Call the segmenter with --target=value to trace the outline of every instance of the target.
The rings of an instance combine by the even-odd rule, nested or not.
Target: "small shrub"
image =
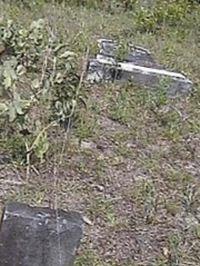
[[[48,149],[48,129],[59,124],[63,125],[75,117],[76,110],[80,97],[80,82],[75,54],[67,49],[67,44],[64,43],[52,32],[50,26],[43,20],[41,19],[32,23],[29,28],[24,28],[9,20],[7,24],[1,26],[0,31],[1,44],[0,65],[0,115],[6,121],[15,128],[16,134],[21,133],[27,153],[33,153],[42,161]]]
[[[152,6],[144,8],[143,6],[139,5],[136,9],[136,11],[134,15],[134,19],[137,30],[143,32],[154,32],[164,26],[175,26],[180,24],[191,10],[193,6],[191,2],[187,0],[183,1],[181,0],[177,1],[171,0],[169,1],[155,1],[155,4],[152,4]]]

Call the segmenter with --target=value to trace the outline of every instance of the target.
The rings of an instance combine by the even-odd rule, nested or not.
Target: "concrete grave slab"
[[[115,41],[103,39],[99,39],[98,43],[100,51],[99,52],[94,59],[90,59],[88,65],[87,80],[92,83],[120,82],[132,82],[137,85],[146,87],[150,89],[157,89],[165,84],[165,88],[169,97],[174,97],[178,95],[186,95],[190,93],[192,89],[192,82],[184,75],[180,73],[167,70],[156,62],[153,57],[149,51],[141,47],[135,46],[130,46],[130,51],[123,61],[118,61],[116,58],[116,52],[118,48],[118,45]]]

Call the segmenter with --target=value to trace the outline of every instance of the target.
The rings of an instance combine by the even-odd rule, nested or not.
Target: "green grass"
[[[147,32],[137,27],[133,12],[110,12],[103,10],[63,6],[47,4],[27,10],[0,1],[0,17],[12,19],[23,25],[29,25],[33,19],[44,18],[50,22],[55,33],[60,35],[78,55],[81,67],[88,47],[92,56],[97,49],[96,40],[100,37],[115,38],[125,44],[131,42],[151,50],[156,60],[170,69],[183,72],[194,82],[194,91],[190,97],[170,100],[166,97],[163,83],[154,93],[130,84],[123,86],[90,86],[82,89],[87,98],[87,108],[82,111],[79,119],[67,138],[61,128],[48,133],[51,140],[50,153],[42,164],[36,163],[31,167],[27,183],[27,167],[23,162],[23,143],[15,133],[15,128],[10,129],[1,123],[0,140],[0,153],[11,155],[12,163],[8,165],[0,165],[0,206],[10,200],[15,200],[42,206],[55,206],[55,195],[56,191],[60,208],[78,210],[91,219],[94,225],[85,227],[84,237],[76,261],[76,266],[134,266],[157,266],[200,265],[200,222],[200,188],[199,171],[200,149],[200,60],[198,60],[200,52],[199,42],[200,6],[193,9],[192,13],[187,13],[179,22],[172,25],[164,22],[158,29],[156,24],[152,25],[156,30]],[[55,182],[55,167],[58,181],[56,186],[51,185]],[[62,163],[58,163],[61,156],[62,149]]]

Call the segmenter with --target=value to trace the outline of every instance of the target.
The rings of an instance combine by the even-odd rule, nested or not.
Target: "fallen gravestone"
[[[130,52],[127,56],[123,61],[117,61],[116,56],[118,45],[115,41],[111,40],[104,39],[100,39],[98,42],[100,50],[95,59],[90,59],[88,63],[87,76],[87,81],[94,83],[116,82],[117,81],[125,82],[130,81],[138,85],[153,89],[158,88],[164,84],[167,91],[168,96],[173,97],[177,95],[184,95],[190,93],[192,86],[192,82],[186,77],[182,74],[166,70],[155,62],[150,52],[144,48],[130,45]]]
[[[44,208],[30,207],[24,204],[14,203],[7,205],[4,211],[1,222],[0,241],[0,265],[3,266],[72,266],[74,261],[75,253],[81,239],[83,222],[81,215],[75,212],[67,212],[60,210],[52,210],[48,208]]]

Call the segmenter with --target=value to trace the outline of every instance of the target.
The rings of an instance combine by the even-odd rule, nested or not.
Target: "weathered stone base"
[[[2,217],[0,236],[0,265],[3,266],[72,266],[75,258],[75,253],[80,241],[82,234],[82,229],[83,221],[79,213],[73,212],[67,212],[60,210],[56,211],[48,208],[36,208],[30,207],[25,204],[13,203],[6,206]]]

